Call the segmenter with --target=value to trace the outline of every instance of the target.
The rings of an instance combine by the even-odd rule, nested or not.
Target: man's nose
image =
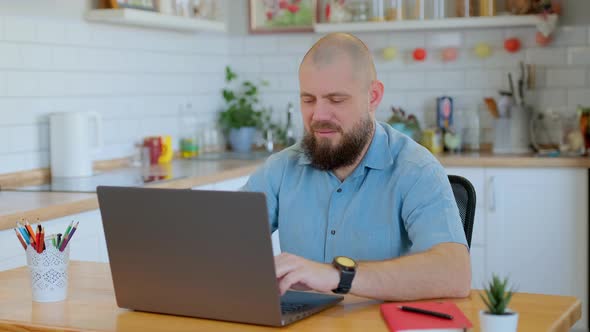
[[[332,113],[324,106],[320,104],[315,106],[313,111],[312,118],[313,121],[326,121],[331,120],[332,116]]]

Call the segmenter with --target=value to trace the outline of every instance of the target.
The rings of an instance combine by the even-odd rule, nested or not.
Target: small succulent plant
[[[485,295],[479,294],[484,303],[488,308],[487,313],[495,315],[504,315],[511,314],[511,312],[507,312],[507,308],[510,301],[515,291],[512,288],[508,289],[508,278],[501,279],[501,278],[494,274],[491,281],[488,283],[487,287],[484,287]]]

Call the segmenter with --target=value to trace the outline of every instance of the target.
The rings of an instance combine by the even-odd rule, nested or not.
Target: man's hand
[[[340,278],[339,271],[330,264],[319,263],[305,259],[301,257],[287,253],[283,253],[275,257],[275,263],[276,273],[279,284],[279,288],[282,296],[289,288],[301,290],[313,290],[323,292],[328,292],[337,288]]]

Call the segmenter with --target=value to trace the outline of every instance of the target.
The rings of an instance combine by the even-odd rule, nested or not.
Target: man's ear
[[[370,85],[369,92],[369,109],[371,113],[374,113],[379,105],[383,97],[384,91],[384,86],[382,82],[378,80],[373,80]]]

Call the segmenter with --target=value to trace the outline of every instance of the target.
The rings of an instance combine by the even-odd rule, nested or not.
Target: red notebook
[[[400,303],[397,302],[393,303],[385,303],[381,305],[381,312],[391,332],[413,331],[450,332],[459,331],[463,331],[472,327],[472,324],[457,306],[452,302],[412,302]],[[454,317],[452,320],[445,319],[418,313],[402,311],[399,307],[404,305],[448,314]]]

